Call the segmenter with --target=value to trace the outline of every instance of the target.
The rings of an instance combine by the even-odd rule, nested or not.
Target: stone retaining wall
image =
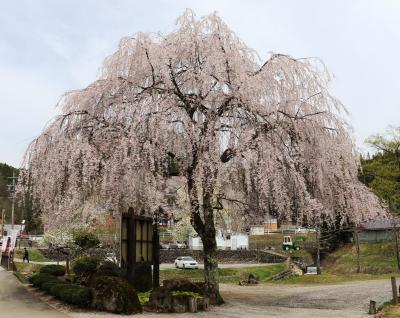
[[[280,263],[285,261],[287,259],[285,257],[264,251],[259,251],[239,250],[235,251],[225,250],[218,250],[217,253],[218,262],[223,263]],[[191,256],[200,263],[203,263],[203,251],[196,250],[178,249],[174,249],[170,250],[160,250],[160,263],[173,263],[177,257],[182,256]]]

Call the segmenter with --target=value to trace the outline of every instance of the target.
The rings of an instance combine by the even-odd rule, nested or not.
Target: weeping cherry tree
[[[21,188],[29,182],[29,191],[42,213],[45,228],[60,227],[67,223],[82,222],[84,210],[98,205],[116,212],[125,211],[132,206],[154,212],[165,203],[166,161],[173,160],[179,163],[179,172],[187,194],[191,224],[202,240],[204,248],[205,282],[218,296],[218,273],[215,216],[216,211],[228,203],[243,205],[241,219],[245,225],[267,212],[289,220],[294,210],[303,223],[322,222],[338,224],[356,223],[377,216],[381,210],[379,202],[357,179],[358,157],[355,151],[350,129],[344,119],[346,108],[328,91],[329,73],[318,59],[297,59],[281,54],[273,54],[262,64],[255,52],[244,44],[216,14],[197,19],[189,9],[177,21],[176,30],[166,35],[138,33],[132,38],[122,38],[117,52],[105,59],[98,79],[84,89],[66,93],[59,102],[60,113],[27,150],[24,164],[25,174],[21,178]]]

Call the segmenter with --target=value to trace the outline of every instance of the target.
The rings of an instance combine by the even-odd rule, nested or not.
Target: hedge
[[[30,280],[33,285],[43,290],[68,304],[76,305],[81,307],[85,307],[89,305],[92,299],[92,295],[90,289],[76,285],[70,283],[59,279],[55,276],[47,273],[40,273],[32,276]]]
[[[85,287],[82,287],[77,285],[69,284],[65,284],[64,286],[60,286],[60,288],[57,292],[57,296],[56,297],[65,302],[69,304],[77,305],[78,306],[83,307],[87,307],[90,303],[92,299],[92,295],[90,289]]]
[[[47,273],[37,273],[39,274],[35,274],[30,278],[30,282],[36,287],[41,288],[42,284],[46,283],[46,282],[58,280],[56,277]]]
[[[56,276],[64,276],[66,271],[64,266],[62,265],[46,265],[40,268],[40,273],[47,273]]]
[[[89,274],[95,273],[100,263],[98,258],[89,256],[86,256],[79,258],[75,261],[73,266],[73,270],[76,276],[85,276]]]

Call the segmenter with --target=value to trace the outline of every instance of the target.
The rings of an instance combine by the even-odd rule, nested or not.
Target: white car
[[[174,263],[176,268],[189,269],[198,269],[198,262],[191,257],[189,256],[183,256],[177,258]]]
[[[309,231],[309,229],[302,227],[298,227],[295,229],[295,233],[308,233]]]

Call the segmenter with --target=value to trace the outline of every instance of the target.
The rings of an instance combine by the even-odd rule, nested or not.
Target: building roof
[[[372,231],[377,230],[389,230],[393,228],[393,227],[400,228],[400,219],[391,220],[389,219],[383,219],[381,220],[376,220],[363,223],[360,226],[361,229],[366,230]]]

